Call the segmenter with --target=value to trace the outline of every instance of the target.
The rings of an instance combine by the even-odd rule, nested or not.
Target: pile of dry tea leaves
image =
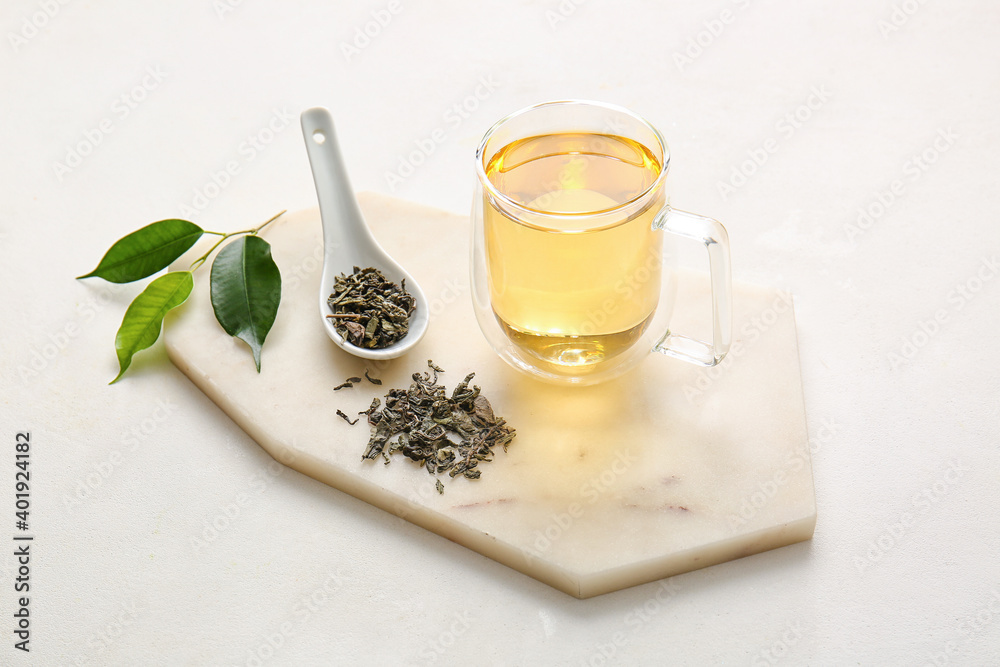
[[[489,401],[480,394],[480,387],[468,385],[475,374],[469,374],[448,397],[444,386],[438,383],[438,373],[445,372],[428,360],[430,371],[412,374],[413,382],[407,390],[391,389],[385,397],[385,406],[380,409],[380,400],[375,398],[368,410],[362,412],[372,427],[372,434],[363,458],[373,460],[381,456],[389,463],[391,454],[400,453],[424,466],[432,476],[447,472],[451,478],[461,475],[469,479],[479,479],[481,472],[477,467],[481,461],[492,461],[494,447],[502,445],[504,452],[517,433],[501,418],[496,416]],[[438,479],[436,485],[438,492],[443,494],[443,486]]]
[[[333,314],[327,317],[335,320],[335,330],[348,342],[358,347],[371,348],[386,348],[405,337],[409,327],[409,317],[416,308],[416,300],[405,290],[405,278],[399,285],[391,281],[377,269],[371,267],[362,269],[355,266],[351,275],[341,274],[335,279],[334,290],[328,300],[328,305]]]

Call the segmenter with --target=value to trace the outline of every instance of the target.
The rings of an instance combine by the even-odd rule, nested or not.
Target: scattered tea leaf
[[[225,246],[214,259],[210,279],[211,299],[216,318],[227,333],[244,341],[250,346],[258,372],[261,366],[261,348],[274,322],[280,302],[281,292],[281,279],[279,271],[271,256],[270,244],[259,236],[244,236]]]
[[[376,410],[377,410],[380,405],[380,401],[377,397],[372,400],[371,406],[365,411],[361,411],[357,414],[364,415],[368,416],[372,414]]]
[[[377,378],[372,378],[369,374],[368,368],[366,369],[364,375],[367,380],[373,384],[378,385],[382,385],[382,380]]]
[[[362,377],[348,377],[345,382],[335,387],[334,388],[334,392],[343,388],[351,388],[354,384],[362,381]]]
[[[99,277],[113,283],[127,283],[145,278],[167,267],[194,245],[204,232],[202,228],[189,221],[177,219],[168,219],[152,223],[123,237],[113,244],[93,271],[77,279]]]
[[[336,414],[345,420],[349,424],[353,426],[360,420],[357,418],[352,421],[342,410],[338,409],[336,412]]]
[[[390,389],[385,398],[385,407],[380,410],[380,399],[374,399],[368,410],[358,413],[366,415],[373,431],[362,459],[377,459],[380,455],[388,465],[391,455],[398,452],[423,466],[433,475],[447,472],[452,478],[461,475],[469,479],[478,479],[482,473],[477,467],[481,461],[492,461],[494,447],[502,446],[505,450],[517,433],[503,419],[496,416],[488,400],[481,395],[479,386],[468,387],[475,374],[470,374],[457,385],[449,399],[444,386],[437,383],[440,368],[428,360],[428,367],[434,372],[414,373],[408,390]]]
[[[443,494],[444,492],[444,487],[440,480],[438,479],[436,480],[435,481],[435,487],[439,494]]]
[[[129,367],[134,354],[149,347],[158,339],[162,326],[163,318],[168,311],[183,303],[191,293],[193,286],[193,276],[188,270],[168,273],[154,280],[135,298],[127,309],[116,337],[115,345],[121,371],[109,384],[117,382]]]

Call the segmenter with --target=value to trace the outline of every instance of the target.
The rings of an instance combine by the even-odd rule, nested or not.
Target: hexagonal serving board
[[[596,387],[564,388],[539,383],[510,368],[492,352],[477,326],[471,303],[468,273],[469,220],[465,217],[369,193],[359,198],[368,222],[385,249],[412,272],[430,300],[431,321],[427,336],[408,356],[389,362],[367,363],[338,349],[321,328],[317,304],[323,236],[316,208],[287,215],[264,232],[283,277],[281,307],[263,350],[262,371],[258,376],[248,346],[224,333],[214,320],[206,280],[198,281],[190,300],[169,317],[164,335],[170,359],[269,454],[288,466],[577,597],[589,597],[809,539],[814,531],[816,510],[791,296],[750,285],[735,285],[735,336],[733,352],[720,366],[710,370],[654,354],[623,378]],[[509,450],[481,467],[482,479],[445,478],[443,495],[424,469],[397,454],[389,465],[362,459],[370,431],[364,420],[352,427],[334,413],[338,408],[353,416],[392,387],[408,387],[412,373],[425,371],[428,358],[446,370],[440,379],[450,391],[469,371],[478,373],[474,381],[518,433]],[[676,329],[689,331],[706,309],[707,278],[685,273],[679,286]],[[334,386],[367,370],[385,383],[380,387],[367,382],[334,393]]]

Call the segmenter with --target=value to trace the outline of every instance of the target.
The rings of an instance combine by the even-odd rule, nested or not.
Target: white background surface
[[[361,52],[347,58],[342,49],[386,3],[244,2],[222,15],[209,2],[121,3],[6,1],[0,25],[0,147],[0,374],[0,541],[13,531],[13,441],[17,430],[33,432],[31,656],[13,650],[13,548],[1,548],[0,663],[49,665],[558,664],[1000,664],[1000,474],[998,470],[998,278],[982,262],[1000,255],[997,179],[1000,9],[992,2],[900,2],[892,32],[893,2],[517,2],[406,2]],[[566,96],[620,103],[648,117],[671,142],[674,204],[720,218],[731,230],[735,279],[791,288],[796,297],[806,404],[811,433],[835,425],[814,455],[819,521],[813,541],[677,577],[666,592],[655,583],[581,602],[290,470],[276,475],[268,457],[166,360],[161,344],[139,357],[124,382],[106,387],[117,370],[112,341],[125,306],[139,289],[72,280],[92,268],[112,241],[141,225],[207,203],[194,219],[210,229],[242,230],[281,210],[314,206],[315,197],[296,119],[302,108],[322,104],[333,110],[355,185],[464,213],[470,206],[474,144],[494,120],[527,104]],[[446,138],[395,190],[385,175],[439,127]],[[59,177],[56,165],[108,117],[111,129],[77,167]],[[769,146],[772,154],[734,193],[719,192],[751,152]],[[898,179],[898,197],[859,235],[848,227]],[[243,144],[271,122],[275,108],[293,119],[256,153]],[[141,84],[148,67],[165,77],[125,114],[120,98]],[[194,200],[231,160],[240,170],[208,203]],[[475,94],[483,77],[495,87],[457,124],[448,110]],[[699,34],[703,45],[686,64],[675,60]],[[933,147],[940,131],[956,136],[944,152]],[[790,133],[781,119],[798,111],[803,121]],[[926,170],[909,161],[926,151]]]

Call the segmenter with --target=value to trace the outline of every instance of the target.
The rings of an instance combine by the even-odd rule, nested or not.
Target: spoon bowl
[[[365,222],[350,184],[340,151],[331,114],[325,107],[314,107],[301,114],[301,125],[318,197],[324,237],[324,258],[319,297],[319,309],[321,320],[329,337],[346,352],[359,357],[376,360],[396,358],[404,354],[420,341],[427,329],[429,316],[426,297],[415,279],[379,245]],[[355,266],[376,268],[394,283],[405,282],[406,291],[414,297],[416,306],[410,317],[408,332],[400,341],[383,348],[363,348],[350,343],[336,331],[328,304],[336,276],[342,273],[350,274]]]

